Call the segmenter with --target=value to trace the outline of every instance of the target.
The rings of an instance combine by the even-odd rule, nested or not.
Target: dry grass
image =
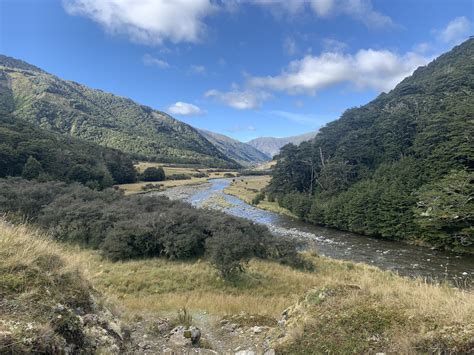
[[[432,285],[420,279],[414,280],[400,277],[390,272],[384,272],[374,267],[309,255],[304,255],[315,264],[315,272],[300,271],[273,262],[257,260],[251,261],[245,273],[229,281],[220,279],[208,263],[202,260],[175,262],[162,259],[150,259],[113,263],[102,258],[96,251],[85,251],[75,247],[62,247],[28,227],[15,227],[0,221],[0,269],[4,271],[3,276],[19,265],[33,265],[41,255],[60,254],[65,262],[64,269],[73,270],[79,265],[84,276],[95,288],[120,305],[127,317],[138,315],[157,316],[178,310],[184,307],[194,312],[205,311],[212,315],[221,316],[243,312],[278,318],[283,310],[300,300],[312,290],[335,289],[349,285],[357,289],[331,301],[315,302],[315,314],[310,308],[303,310],[307,313],[301,321],[302,328],[295,327],[292,331],[295,340],[307,341],[314,338],[312,323],[319,329],[323,325],[333,334],[341,334],[341,325],[348,321],[366,327],[388,327],[386,338],[390,340],[390,349],[412,349],[414,339],[427,339],[431,331],[440,329],[447,332],[454,325],[459,325],[465,337],[470,336],[474,314],[474,292],[456,289],[444,284]],[[363,349],[366,344],[354,344],[345,342],[346,346]],[[328,338],[327,346],[337,344],[338,338]]]
[[[261,164],[255,167],[253,170],[260,171],[267,170],[271,170],[276,164],[276,160],[274,160],[264,163]]]
[[[175,174],[183,174],[192,176],[193,174],[200,173],[206,173],[209,177],[196,178],[198,177],[191,177],[191,179],[185,180],[169,180],[157,182],[139,182],[135,183],[118,185],[120,189],[124,191],[125,195],[135,194],[144,192],[142,187],[148,184],[160,184],[164,189],[188,185],[196,185],[205,183],[210,179],[224,177],[224,172],[212,172],[212,169],[187,167],[171,166],[165,165],[167,164],[147,162],[140,162],[135,165],[135,169],[141,174],[147,167],[163,167],[166,177]]]
[[[267,186],[271,179],[271,175],[265,175],[261,176],[254,176],[242,178],[237,178],[232,182],[230,186],[223,190],[226,193],[235,196],[250,204],[257,194],[263,189]],[[293,218],[297,218],[290,211],[286,209],[279,206],[277,202],[271,202],[266,199],[258,203],[258,207],[267,210],[292,217]]]

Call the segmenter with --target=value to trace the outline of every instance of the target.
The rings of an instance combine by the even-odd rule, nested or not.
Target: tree
[[[43,173],[43,169],[41,163],[36,159],[32,156],[29,156],[29,157],[24,166],[22,172],[22,177],[26,179],[34,179],[38,177],[39,175]]]
[[[145,181],[161,181],[165,180],[165,173],[162,167],[157,167],[159,168],[154,167],[150,167],[146,169],[145,170],[142,175],[142,180]]]
[[[473,193],[474,173],[465,171],[452,171],[451,173],[438,181],[423,186],[417,193],[417,206],[415,209],[415,219],[424,232],[425,238],[430,242],[436,245],[450,245],[456,248],[470,248],[474,251],[474,236],[472,228],[474,221],[474,208],[473,204],[474,198]]]

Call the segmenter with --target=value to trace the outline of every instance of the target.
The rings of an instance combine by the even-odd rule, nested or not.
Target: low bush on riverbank
[[[221,212],[212,213],[194,208],[188,204],[156,196],[124,196],[117,190],[95,191],[78,184],[69,185],[56,182],[32,182],[20,179],[0,180],[0,212],[11,214],[12,218],[26,218],[48,231],[58,240],[98,249],[112,261],[149,257],[165,257],[171,259],[185,259],[206,256],[222,277],[230,277],[233,273],[243,270],[247,262],[253,257],[277,259],[295,266],[306,267],[300,260],[293,243],[283,245],[272,237],[267,228],[249,221],[229,216]]]

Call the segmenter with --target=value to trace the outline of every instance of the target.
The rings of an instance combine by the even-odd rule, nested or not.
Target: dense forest
[[[34,179],[42,181],[55,180],[70,182],[80,182],[92,188],[101,189],[115,184],[135,182],[136,173],[131,160],[123,153],[117,150],[103,147],[98,145],[38,128],[37,126],[14,117],[3,112],[0,116],[0,178],[8,176],[22,176],[27,179]]]
[[[76,137],[108,147],[119,149],[130,154],[137,159],[177,163],[200,164],[212,167],[236,168],[240,165],[220,151],[194,128],[173,118],[165,113],[136,103],[132,100],[89,88],[74,82],[61,79],[20,60],[0,55],[0,104],[3,109],[17,117],[38,125],[43,128]]]
[[[314,139],[297,146],[289,144],[281,150],[268,191],[269,196],[308,222],[372,236],[421,242],[432,246],[474,253],[473,159],[474,115],[474,39],[470,39],[424,67],[419,68],[389,93],[383,93],[367,105],[347,110],[340,118],[324,127]]]

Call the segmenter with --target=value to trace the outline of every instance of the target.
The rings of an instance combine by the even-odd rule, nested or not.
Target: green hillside
[[[119,149],[125,152],[134,154],[138,158],[180,163],[195,163],[218,167],[234,167],[238,164],[225,156],[195,129],[188,125],[176,120],[164,113],[136,103],[129,99],[117,96],[70,81],[63,80],[24,62],[0,54],[0,93],[1,105],[15,116],[36,124],[43,128],[77,137],[105,146]]]
[[[384,93],[365,106],[348,110],[337,120],[322,128],[313,141],[302,143],[299,147],[286,145],[280,153],[269,190],[280,203],[304,219],[314,223],[364,234],[397,239],[414,240],[434,246],[474,253],[473,159],[474,115],[474,39],[470,39],[426,66],[419,68],[389,93]]]
[[[199,130],[199,132],[225,155],[230,158],[245,166],[249,166],[268,161],[271,159],[268,155],[248,144],[240,142],[224,135],[204,130]]]

